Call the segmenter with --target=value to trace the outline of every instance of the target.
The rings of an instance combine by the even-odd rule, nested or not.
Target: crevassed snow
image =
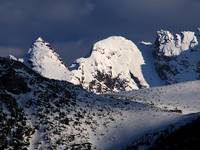
[[[24,63],[35,71],[42,75],[43,76],[52,79],[69,81],[70,79],[70,73],[66,66],[64,65],[59,56],[54,50],[54,49],[50,47],[49,43],[46,43],[40,36],[33,44],[24,58]]]
[[[100,84],[102,88],[103,87],[107,88],[109,86],[107,85],[106,85],[105,81],[101,81],[97,79],[99,75],[98,76],[98,72],[103,75],[107,75],[112,79],[118,78],[122,81],[126,81],[126,85],[125,90],[130,90],[137,89],[139,88],[136,82],[138,82],[142,86],[147,87],[149,86],[145,80],[142,73],[141,67],[144,63],[144,61],[140,51],[137,47],[133,42],[122,37],[114,36],[113,36],[98,42],[94,45],[91,54],[91,56],[87,58],[81,58],[76,61],[77,66],[78,64],[78,69],[73,70],[74,77],[72,78],[72,82],[78,84],[80,84],[88,90],[91,83],[91,82],[95,82],[96,85]],[[120,90],[116,87],[114,87],[113,91],[117,91]],[[139,81],[136,81],[131,77],[134,76]]]

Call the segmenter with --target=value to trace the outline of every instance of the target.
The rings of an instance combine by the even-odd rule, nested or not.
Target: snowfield
[[[200,87],[200,81],[196,80],[198,81],[193,81],[182,83],[172,85],[168,86],[158,87],[147,89],[143,89],[139,91],[127,92],[116,94],[116,97],[123,99],[134,101],[141,102],[141,103],[150,104],[163,109],[174,110],[180,110],[183,114],[196,113],[200,111],[200,93],[199,95]]]
[[[157,112],[157,113],[149,111],[145,112],[144,110],[138,117],[138,118],[134,116],[129,122],[127,125],[132,127],[136,126],[136,128],[127,128],[125,124],[125,129],[131,129],[126,132],[128,133],[133,132],[132,135],[137,135],[139,129],[140,134],[156,133],[156,130],[160,128],[165,129],[163,128],[169,127],[170,124],[176,126],[183,125],[187,122],[190,122],[192,119],[200,117],[200,93],[199,95],[200,89],[200,81],[194,81],[178,84],[173,85],[154,88],[138,90],[138,91],[118,93],[109,97],[115,98],[119,100],[123,100],[127,101],[137,102],[141,104],[153,106],[162,110],[165,110],[171,113],[167,114],[165,112],[163,117],[163,113]],[[152,114],[155,117],[151,117]],[[143,132],[144,129],[147,132]],[[139,136],[136,136],[136,140]],[[137,112],[132,114],[137,114]],[[126,133],[125,131],[121,133]],[[174,113],[176,112],[181,114]],[[138,126],[137,128],[137,124],[139,124]],[[154,123],[155,120],[155,125]],[[135,138],[130,138],[133,139]]]
[[[2,115],[0,123],[7,123],[8,127],[16,130],[8,130],[12,132],[5,136],[12,140],[17,135],[20,140],[14,143],[10,142],[6,144],[8,148],[16,148],[16,144],[22,146],[19,148],[38,149],[47,149],[51,148],[56,149],[91,149],[104,150],[117,149],[121,150],[145,137],[147,138],[151,135],[149,139],[155,138],[157,134],[154,134],[170,128],[177,128],[200,117],[199,111],[200,101],[199,103],[200,82],[198,81],[184,83],[171,86],[162,87],[124,93],[120,93],[113,95],[102,96],[89,93],[81,88],[69,83],[46,79],[40,76],[29,69],[19,62],[2,58],[0,60],[0,78],[2,83],[0,85],[1,90],[0,97],[0,111]],[[20,134],[15,134],[20,129],[27,131]],[[3,128],[2,133],[7,133],[7,130]],[[11,108],[10,105],[11,101],[15,102]],[[16,121],[10,124],[10,119]],[[17,114],[16,118],[11,117],[15,114]]]

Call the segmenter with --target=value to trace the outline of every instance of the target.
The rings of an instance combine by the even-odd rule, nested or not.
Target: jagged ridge
[[[188,32],[183,32],[180,34],[176,34],[176,37],[171,33],[168,31],[164,31],[162,30],[157,33],[157,38],[155,44],[154,55],[155,63],[155,67],[161,79],[165,81],[166,84],[170,84],[182,82],[195,80],[200,79],[200,73],[199,69],[200,63],[200,55],[199,42],[198,44],[199,37],[197,33],[186,31]]]
[[[177,83],[186,81],[195,80],[200,78],[200,63],[199,58],[200,54],[199,50],[200,50],[198,41],[199,39],[199,33],[189,32],[191,31],[185,31],[180,34],[175,35],[167,31],[162,30],[157,32],[157,36],[155,44],[145,43],[139,44],[139,48],[132,42],[122,37],[114,36],[95,43],[92,49],[91,54],[88,58],[83,58],[77,59],[75,63],[71,65],[70,70],[63,64],[58,55],[49,45],[40,38],[38,38],[29,51],[25,58],[25,64],[43,76],[53,79],[69,81],[74,84],[79,85],[88,90],[99,94],[102,93],[107,93],[123,91],[128,91],[146,87]],[[158,81],[151,81],[153,80],[160,80]],[[156,77],[158,73],[159,77]]]

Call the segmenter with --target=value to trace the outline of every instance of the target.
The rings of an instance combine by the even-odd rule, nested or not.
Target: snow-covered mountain
[[[168,31],[161,30],[157,32],[157,37],[154,44],[147,42],[138,43],[137,46],[131,41],[119,36],[113,36],[95,43],[88,58],[78,58],[70,67],[70,72],[67,66],[65,66],[56,52],[51,48],[49,44],[45,42],[40,38],[38,38],[28,52],[24,59],[24,63],[35,71],[39,73],[43,76],[52,79],[68,81],[76,85],[80,85],[85,89],[99,94],[102,93],[108,93],[141,89],[141,88],[158,86],[200,79],[200,45],[199,47],[200,32],[185,31],[180,34],[173,34]],[[14,59],[12,55],[11,59]]]
[[[89,57],[76,60],[76,62],[70,66],[70,72],[53,48],[40,37],[36,40],[23,59],[18,59],[11,55],[7,58],[0,58],[0,149],[54,149],[58,150],[71,149],[85,149],[108,150],[113,149],[117,150],[126,149],[147,149],[156,143],[157,139],[165,137],[181,127],[189,124],[195,120],[200,120],[200,81],[196,80],[200,78],[200,48],[199,44],[200,34],[187,31],[174,35],[168,31],[161,30],[157,32],[156,42],[154,44],[147,42],[142,42],[136,45],[131,41],[119,36],[113,36],[95,43],[92,49]],[[196,143],[199,143],[200,136],[197,135],[198,139]],[[104,93],[108,95],[95,95]],[[173,83],[178,83],[180,84],[167,85]],[[162,87],[153,87],[162,85]]]
[[[168,31],[164,31],[162,30],[157,33],[157,38],[154,47],[154,58],[156,71],[157,71],[161,79],[165,81],[165,84],[170,84],[200,79],[200,48],[198,40],[199,40],[199,35],[193,32],[186,31],[179,34],[174,35]]]
[[[145,80],[143,76],[142,70],[142,66],[144,62],[141,52],[133,42],[122,37],[113,36],[98,42],[94,44],[90,57],[86,58],[81,58],[77,60],[75,64],[72,64],[72,71],[73,75],[72,82],[73,83],[81,85],[86,89],[93,92],[98,93],[116,92],[129,90],[138,89],[149,86]]]
[[[52,79],[69,81],[70,79],[70,72],[66,66],[64,64],[60,57],[50,45],[50,44],[46,42],[40,37],[33,43],[33,44],[24,58],[24,63],[29,67],[43,76]]]
[[[108,97],[100,96],[89,93],[78,86],[62,81],[51,80],[43,77],[33,71],[18,61],[0,58],[0,145],[0,149],[27,149],[31,150],[38,149],[55,149],[59,150],[66,149],[88,149],[107,150],[114,149],[118,150],[125,149],[130,143],[134,144],[141,138],[145,138],[151,145],[152,139],[157,138],[157,133],[163,133],[162,131],[169,128],[170,131],[200,117],[200,105],[199,101],[200,83],[199,81],[185,83],[172,86],[150,89],[144,89],[137,91],[120,95],[113,95]],[[151,137],[148,136],[150,133]],[[194,113],[189,115],[189,113]]]
[[[171,57],[180,55],[183,52],[188,50],[195,49],[195,48],[198,44],[198,42],[197,38],[195,34],[195,32],[187,31],[181,32],[181,34],[178,34],[174,35],[168,31],[167,31],[162,30],[157,32],[157,38],[155,42],[156,47],[157,49],[156,53],[158,56]]]

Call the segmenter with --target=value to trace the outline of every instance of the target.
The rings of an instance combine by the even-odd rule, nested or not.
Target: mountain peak
[[[44,40],[43,39],[39,37],[29,50],[27,54],[25,55],[24,59],[24,63],[35,71],[42,75],[43,76],[52,79],[69,81],[70,79],[70,73],[68,69],[64,64],[60,57],[50,45],[49,43],[44,42]],[[55,70],[56,68],[56,72]]]
[[[139,89],[139,88],[148,86],[142,74],[141,66],[144,62],[141,52],[133,42],[123,37],[117,36],[113,36],[106,39],[100,41],[94,44],[90,57],[86,58],[81,58],[76,61],[76,69],[72,71],[74,75],[72,82],[81,85],[85,88],[89,90],[97,93],[114,92],[126,90]]]
[[[173,34],[168,31],[164,31],[162,30],[157,32],[157,38],[155,44],[155,51],[154,49],[155,54],[155,58],[154,62],[156,71],[157,71],[161,79],[165,81],[166,84],[170,84],[188,81],[195,80],[199,79],[199,60],[200,54],[199,52],[198,33],[193,32],[189,31],[184,31],[179,34]]]
[[[43,38],[42,37],[38,37],[35,42],[44,42]]]
[[[167,56],[165,57],[176,56],[180,54],[180,53],[187,50],[192,49],[198,45],[197,37],[196,36],[195,32],[187,31],[182,32],[179,34],[175,34],[175,35],[168,31],[167,31],[162,30],[157,32],[157,38],[155,43],[156,49],[157,49],[156,54],[160,56]]]
[[[127,49],[132,47],[133,45],[133,43],[129,40],[123,37],[119,36],[113,36],[109,37],[105,39],[95,43],[93,47],[93,52],[95,51],[99,51],[100,53],[108,55],[112,53],[113,52],[117,53],[119,52],[126,51]],[[135,48],[135,45],[134,46]]]

